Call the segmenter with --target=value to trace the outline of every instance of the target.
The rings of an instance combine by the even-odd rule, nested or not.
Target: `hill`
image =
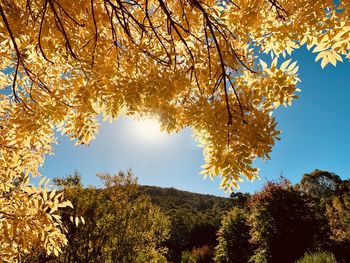
[[[220,226],[222,216],[233,204],[232,199],[228,198],[190,192],[180,190],[173,188],[165,188],[154,186],[141,185],[138,192],[149,196],[153,204],[160,206],[165,214],[168,215],[171,221],[171,234],[169,239],[165,245],[169,249],[168,258],[170,262],[180,262],[184,251],[190,251],[194,249],[207,248],[213,254],[214,247],[217,245],[216,234]]]
[[[164,188],[156,186],[140,185],[139,188],[139,192],[143,193],[149,196],[152,202],[157,205],[167,210],[182,207],[189,207],[197,211],[203,212],[207,212],[212,209],[216,210],[217,209],[219,210],[226,209],[229,204],[230,198],[221,197],[212,195],[196,193],[187,191],[179,190],[173,187],[169,188]]]

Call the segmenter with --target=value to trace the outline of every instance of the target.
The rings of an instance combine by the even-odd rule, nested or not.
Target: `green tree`
[[[262,191],[253,195],[250,202],[251,212],[250,218],[251,232],[251,240],[257,247],[254,255],[251,259],[251,262],[265,262],[278,263],[282,262],[286,263],[293,262],[304,254],[308,249],[312,249],[314,237],[317,230],[318,223],[308,202],[308,198],[292,187],[291,183],[285,179],[282,179],[278,182],[268,182],[265,186]]]
[[[310,198],[309,205],[314,211],[315,217],[317,217],[319,224],[319,230],[315,238],[315,244],[319,250],[323,251],[332,250],[339,245],[333,242],[337,239],[334,235],[337,230],[333,227],[340,222],[335,209],[340,208],[338,205],[338,200],[336,200],[335,196],[339,196],[342,191],[341,189],[344,188],[344,183],[338,175],[327,171],[317,169],[309,174],[304,174],[299,184],[294,187],[302,192],[302,193]],[[334,215],[330,216],[329,215],[332,205],[334,205]]]
[[[253,248],[249,241],[250,237],[249,233],[250,229],[248,224],[248,220],[249,214],[246,209],[235,207],[224,216],[222,220],[222,224],[220,229],[218,232],[218,243],[219,243],[215,249],[215,257],[213,261],[223,263],[229,263],[233,262],[238,263],[246,263],[253,254]]]
[[[76,171],[71,175],[66,176],[68,177],[60,178],[58,177],[53,179],[53,183],[57,186],[64,189],[75,187],[73,188],[80,188],[82,187],[81,176],[79,172],[77,171]]]
[[[296,187],[305,193],[309,194],[311,196],[319,198],[324,198],[331,197],[337,190],[342,180],[341,180],[339,176],[333,173],[326,171],[316,169],[309,174],[304,174],[300,182]]]
[[[120,172],[116,175],[104,174],[97,175],[104,183],[104,188],[101,189],[91,188],[84,189],[80,183],[80,178],[78,174],[64,178],[56,179],[55,182],[62,186],[67,196],[72,200],[74,208],[70,213],[62,215],[63,221],[67,226],[68,230],[67,236],[68,244],[58,258],[43,257],[38,259],[41,262],[116,262],[124,263],[137,262],[166,262],[165,256],[166,250],[162,245],[164,241],[168,238],[170,224],[168,218],[160,210],[160,208],[152,204],[147,196],[138,193],[138,188],[136,180],[130,171],[126,173]],[[76,222],[71,222],[71,216],[82,216],[85,224],[76,225]]]
[[[346,262],[350,261],[349,249],[350,251],[350,181],[345,179],[340,185],[337,193],[333,195],[331,199],[326,205],[326,214],[329,224],[331,232],[330,236],[333,242],[332,247],[332,251],[339,261]]]
[[[323,250],[332,251],[339,261],[345,260],[347,263],[350,259],[348,253],[350,246],[350,184],[348,180],[343,180],[337,175],[333,173],[316,169],[316,170],[309,174],[305,174],[302,178],[300,183],[296,185],[296,188],[301,190],[305,194],[311,197],[309,205],[313,208],[315,215],[318,219],[319,224],[319,230],[316,238],[315,243],[321,251]]]

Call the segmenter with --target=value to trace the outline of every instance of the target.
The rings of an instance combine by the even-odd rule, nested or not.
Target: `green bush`
[[[333,254],[329,252],[318,252],[310,254],[308,253],[304,255],[305,256],[294,263],[337,263],[337,262]]]

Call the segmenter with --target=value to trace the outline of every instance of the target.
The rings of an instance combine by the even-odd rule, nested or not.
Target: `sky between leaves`
[[[336,68],[329,65],[323,71],[318,63],[314,62],[315,56],[303,48],[293,53],[293,58],[298,60],[300,77],[302,81],[298,86],[302,91],[298,94],[300,98],[293,103],[292,107],[279,109],[276,116],[279,128],[283,131],[271,154],[271,160],[264,162],[258,160],[256,164],[260,169],[260,181],[241,183],[240,192],[253,192],[260,189],[266,180],[276,179],[281,175],[288,178],[294,183],[298,182],[304,173],[310,172],[315,169],[324,169],[335,173],[344,178],[349,178],[350,171],[350,66],[348,62],[338,64]],[[103,123],[96,140],[89,146],[74,147],[74,143],[63,137],[59,137],[60,145],[56,146],[55,155],[48,157],[42,170],[42,174],[50,178],[65,176],[72,173],[76,170],[82,174],[84,185],[100,185],[95,175],[99,172],[115,172],[132,168],[140,184],[174,187],[180,189],[207,194],[224,195],[223,190],[219,189],[219,180],[203,179],[199,173],[203,162],[202,149],[197,147],[189,129],[170,135],[157,133],[153,136],[141,135],[145,128],[137,124],[129,118],[123,118],[111,124]]]

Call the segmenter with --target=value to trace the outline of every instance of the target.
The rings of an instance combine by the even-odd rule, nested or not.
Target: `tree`
[[[163,214],[157,206],[153,205],[147,196],[139,193],[136,180],[130,171],[126,173],[120,172],[116,175],[104,174],[97,175],[104,183],[105,187],[100,189],[92,188],[84,188],[78,183],[74,185],[67,184],[73,180],[80,177],[75,174],[55,181],[66,190],[67,197],[72,201],[74,208],[68,214],[65,210],[61,218],[68,229],[67,237],[68,243],[58,258],[42,255],[38,258],[38,262],[122,262],[165,262],[165,256],[166,250],[163,246],[164,241],[169,237],[170,223],[168,217]],[[83,224],[76,225],[75,222],[71,222],[71,216],[83,217]],[[30,258],[28,262],[34,262],[34,258]]]
[[[317,218],[318,225],[317,228],[319,229],[316,234],[314,242],[318,247],[319,250],[333,250],[332,232],[331,221],[337,221],[336,216],[330,218],[327,214],[327,208],[332,202],[332,200],[339,190],[342,183],[342,181],[339,176],[333,173],[316,169],[309,174],[304,174],[300,182],[294,187],[298,190],[309,199],[309,206],[313,211],[314,217]]]
[[[32,250],[40,248],[57,254],[60,246],[66,242],[57,214],[48,214],[49,206],[57,203],[43,204],[38,196],[47,194],[47,190],[28,190],[29,181],[21,179],[23,174],[33,176],[38,175],[38,167],[43,164],[45,155],[52,153],[56,141],[55,132],[60,131],[80,144],[88,144],[98,129],[97,116],[101,114],[107,119],[116,119],[123,111],[130,115],[155,115],[160,119],[163,129],[172,132],[191,126],[197,139],[204,148],[205,162],[203,173],[209,177],[222,176],[222,188],[231,190],[242,177],[252,180],[258,176],[253,163],[256,158],[267,158],[279,134],[272,112],[281,105],[289,105],[296,96],[298,78],[296,62],[286,61],[279,64],[276,57],[291,54],[293,50],[305,44],[316,53],[322,67],[348,57],[350,1],[341,1],[338,5],[332,0],[301,1],[249,0],[228,1],[222,0],[134,0],[130,1],[110,0],[0,0],[0,70],[1,95],[0,100],[0,230],[12,233],[0,239],[1,257],[12,262]],[[275,58],[270,65],[256,58],[256,54],[269,53]],[[27,235],[25,230],[33,221],[38,227],[37,234]],[[55,231],[55,238],[47,238]],[[14,184],[19,179],[21,184]]]
[[[350,242],[350,194],[348,193],[341,196],[333,196],[330,203],[327,206],[327,215],[332,232],[332,239],[338,241],[342,242],[346,241]]]
[[[189,245],[192,248],[199,248],[204,246],[213,247],[216,245],[216,235],[218,228],[215,224],[215,219],[209,218],[204,218],[195,223],[191,231],[191,235]]]
[[[279,182],[268,182],[265,186],[262,191],[253,195],[250,202],[251,214],[249,219],[251,228],[251,240],[256,246],[255,254],[249,261],[258,263],[263,262],[290,262],[294,262],[308,251],[314,249],[313,244],[314,237],[317,232],[318,223],[313,214],[313,212],[308,205],[308,199],[292,187],[291,183],[284,178]]]
[[[249,200],[251,196],[249,193],[233,192],[230,195],[230,200],[232,204],[232,206],[236,206],[240,208],[244,208],[246,207]]]
[[[81,180],[81,176],[79,172],[75,171],[72,175],[69,175],[63,178],[53,178],[53,183],[57,186],[64,189],[71,188],[81,188],[82,186]]]
[[[250,227],[248,223],[249,212],[245,209],[237,207],[235,207],[225,215],[222,220],[222,225],[218,233],[218,243],[219,243],[215,249],[215,256],[214,261],[221,263],[229,263],[233,262],[238,263],[244,263],[248,262],[252,255],[254,251],[253,246],[250,242]]]
[[[331,233],[330,237],[333,241],[332,247],[332,251],[337,258],[341,262],[348,262],[350,258],[349,256],[350,242],[350,180],[345,180],[340,183],[338,190],[330,199],[326,204],[326,210],[325,214],[328,220]]]
[[[319,223],[318,227],[319,229],[315,242],[320,250],[328,251],[332,251],[333,253],[340,262],[345,261],[346,263],[349,259],[348,253],[350,245],[350,185],[348,180],[343,180],[336,174],[315,169],[316,170],[309,174],[304,174],[300,183],[296,185],[296,189],[301,190],[303,194],[310,197],[309,206],[312,207],[314,215]]]
[[[181,259],[181,252],[189,248],[189,244],[191,236],[191,232],[193,225],[196,220],[196,214],[193,210],[189,208],[185,209],[173,209],[168,212],[171,219],[171,230],[170,237],[166,244],[170,251],[169,255],[170,261],[178,263]]]
[[[329,172],[316,169],[312,173],[308,174],[304,174],[300,182],[296,187],[305,193],[311,196],[318,198],[328,198],[332,196],[338,189],[342,181],[338,175]]]

